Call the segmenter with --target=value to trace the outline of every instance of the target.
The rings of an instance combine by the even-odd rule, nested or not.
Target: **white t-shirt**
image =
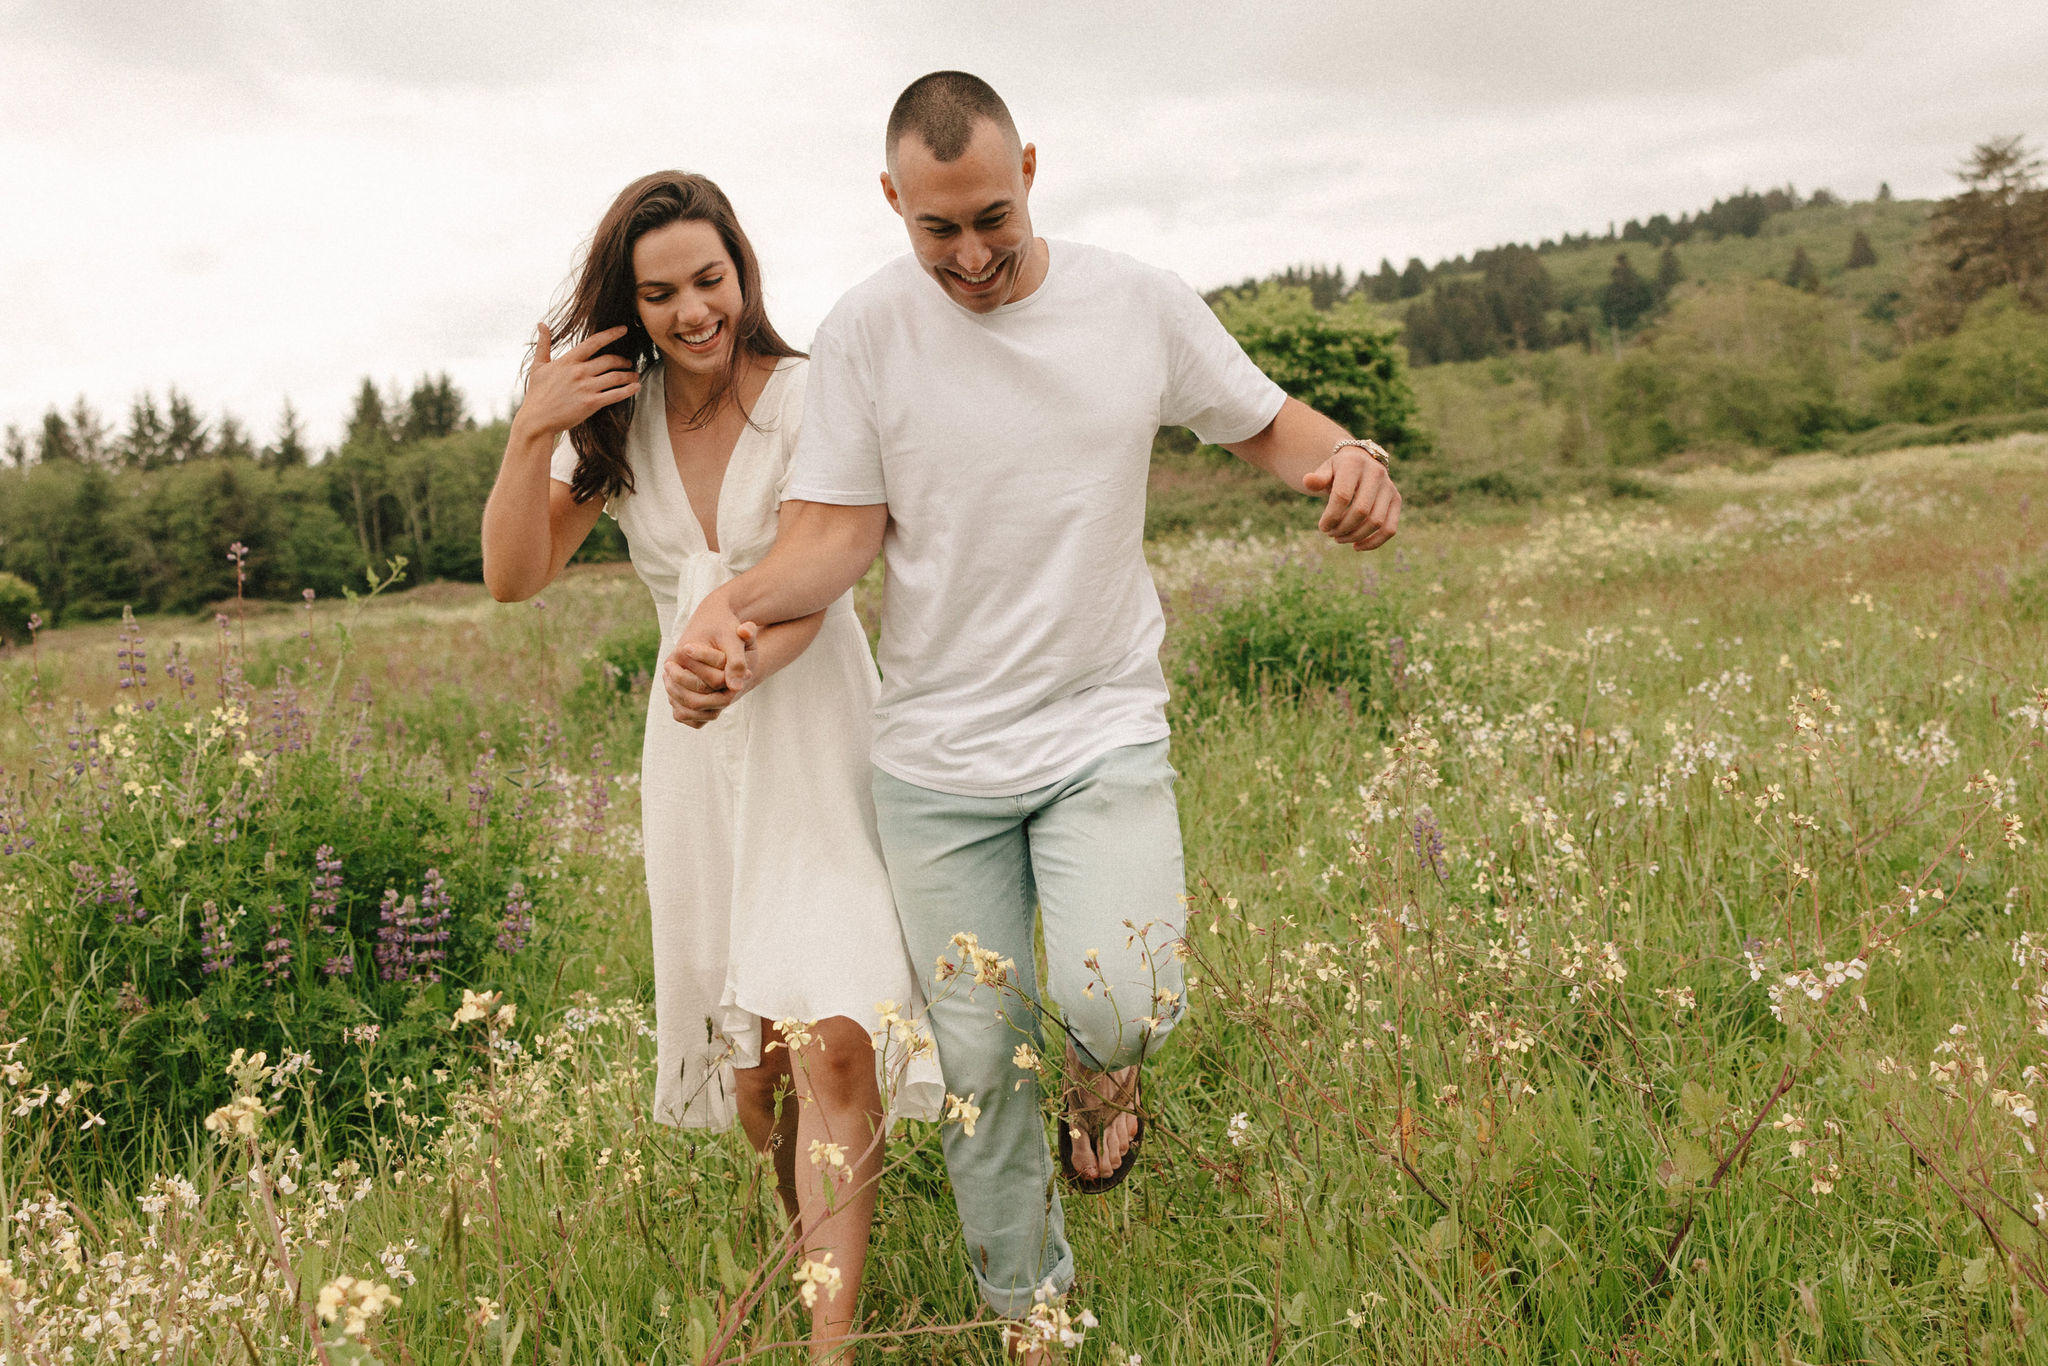
[[[959,796],[1011,796],[1053,783],[1112,748],[1164,739],[1167,691],[1158,659],[1164,616],[1142,552],[1146,478],[1156,429],[1181,424],[1213,444],[1254,437],[1276,416],[1285,396],[1247,357],[1198,295],[1171,273],[1098,248],[1053,240],[1047,277],[1031,295],[979,316],[953,303],[909,255],[896,260],[846,294],[814,336],[804,423],[785,499],[889,507],[874,763],[904,781]]]

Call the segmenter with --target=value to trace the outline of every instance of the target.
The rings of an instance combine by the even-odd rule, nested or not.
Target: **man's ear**
[[[885,199],[893,211],[901,218],[903,212],[898,193],[889,173],[885,170],[880,175],[880,183]]]
[[[1027,192],[1031,187],[1035,178],[1036,162],[1036,153],[1035,144],[1026,144],[1022,150],[1021,167],[1023,182]]]

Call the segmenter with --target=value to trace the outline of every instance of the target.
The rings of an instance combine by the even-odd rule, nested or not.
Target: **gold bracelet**
[[[1389,453],[1375,441],[1347,438],[1336,442],[1332,449],[1333,456],[1337,451],[1347,447],[1355,447],[1360,449],[1387,469],[1391,468]]]

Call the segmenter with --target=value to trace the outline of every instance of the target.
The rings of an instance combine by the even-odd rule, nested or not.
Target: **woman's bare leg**
[[[828,1296],[821,1290],[812,1314],[812,1360],[850,1363],[854,1354],[844,1338],[854,1327],[880,1173],[884,1164],[883,1111],[871,1041],[865,1026],[845,1017],[834,1017],[812,1026],[814,1040],[797,1051],[793,1064],[798,1106],[796,1181],[806,1255],[819,1261],[828,1253],[841,1278],[836,1292]]]
[[[757,1151],[772,1154],[776,1174],[777,1195],[792,1225],[797,1223],[800,1214],[795,1162],[798,1142],[799,1106],[792,1075],[789,1050],[782,1045],[781,1036],[774,1023],[762,1019],[762,1061],[757,1067],[735,1070],[738,1116],[748,1140]]]

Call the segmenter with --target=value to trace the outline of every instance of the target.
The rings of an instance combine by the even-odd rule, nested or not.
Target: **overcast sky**
[[[1727,0],[1649,5],[1291,0],[1042,0],[1003,7],[882,0],[843,4],[337,0],[0,0],[0,422],[26,426],[81,393],[117,420],[135,391],[179,386],[210,413],[231,410],[267,437],[288,395],[321,445],[333,442],[359,377],[402,383],[445,369],[483,417],[509,409],[524,344],[612,194],[636,175],[665,166],[704,171],[725,186],[762,255],[771,312],[791,340],[804,341],[839,293],[906,245],[876,186],[887,107],[906,82],[940,66],[974,70],[1001,90],[1041,160],[1032,211],[1040,232],[1126,250],[1206,287],[1307,260],[1369,267],[1694,209],[1741,187],[1791,183],[1866,199],[1884,179],[1902,196],[1943,195],[1970,144],[2000,132],[2048,141],[2048,4],[2033,0]]]

